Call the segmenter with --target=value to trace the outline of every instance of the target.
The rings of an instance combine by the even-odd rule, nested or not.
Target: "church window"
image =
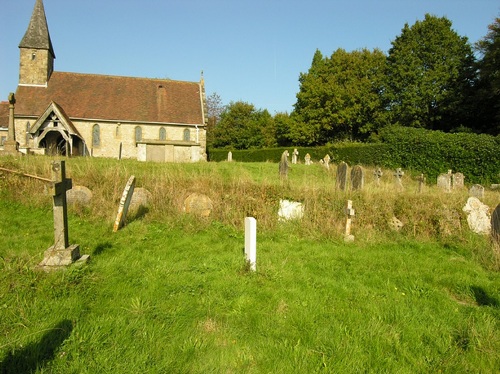
[[[163,127],[162,126],[159,130],[159,140],[163,140],[162,141],[166,140],[166,129]]]
[[[142,128],[140,126],[136,126],[138,127],[135,127],[135,141],[138,142],[142,140]]]
[[[189,129],[185,129],[183,135],[183,140],[186,141],[190,141],[190,133]]]
[[[93,147],[99,147],[100,145],[100,128],[98,124],[95,124],[92,129],[92,143]]]

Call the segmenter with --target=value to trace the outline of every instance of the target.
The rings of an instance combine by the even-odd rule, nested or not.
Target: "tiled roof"
[[[7,128],[8,130],[9,118],[9,104],[7,101],[4,101],[0,102],[0,128]]]
[[[53,72],[46,87],[24,86],[18,86],[16,93],[15,116],[40,116],[52,101],[56,102],[73,119],[110,120],[120,122],[132,121],[191,124],[203,124],[202,102],[200,93],[201,85],[196,82],[175,81],[166,79],[154,79],[73,73],[63,72]]]
[[[42,0],[37,0],[35,4],[28,28],[18,47],[42,49],[49,50],[55,59],[55,56],[49,32],[44,8]]]

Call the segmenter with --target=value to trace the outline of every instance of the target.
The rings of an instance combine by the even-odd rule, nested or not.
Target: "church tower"
[[[28,28],[24,36],[19,45],[20,53],[19,85],[40,86],[46,86],[54,67],[54,63],[55,55],[50,37],[44,8],[42,0],[36,0],[36,1]]]

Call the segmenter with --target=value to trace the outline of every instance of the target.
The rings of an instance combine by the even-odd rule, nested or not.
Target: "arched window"
[[[138,142],[142,140],[142,128],[140,126],[136,126],[138,127],[135,127],[135,141]]]
[[[190,131],[189,129],[185,129],[183,133],[183,140],[186,141],[190,141]]]
[[[99,147],[100,145],[100,128],[98,124],[95,124],[92,129],[92,143],[93,147]]]
[[[159,130],[159,140],[163,141],[166,140],[166,129],[163,127],[162,126]]]

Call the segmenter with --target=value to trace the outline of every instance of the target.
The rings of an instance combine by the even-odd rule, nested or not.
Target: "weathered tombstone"
[[[379,186],[380,184],[380,180],[383,175],[381,168],[377,168],[374,172],[373,174],[375,178],[376,185]]]
[[[362,190],[364,186],[364,171],[362,167],[358,165],[357,165],[352,168],[351,173],[351,184],[352,190]]]
[[[291,220],[298,219],[302,219],[304,214],[304,208],[302,203],[286,200],[280,200],[278,214],[278,220],[281,221]]]
[[[328,169],[330,168],[330,161],[331,159],[329,155],[327,153],[323,159],[325,168]]]
[[[422,174],[417,178],[418,184],[418,192],[421,193],[425,184],[426,179],[425,178],[424,174]]]
[[[72,179],[66,178],[65,167],[65,161],[52,161],[52,178],[51,191],[53,195],[54,238],[54,245],[49,248],[45,251],[44,258],[38,267],[45,269],[68,265],[80,259],[79,244],[69,245],[66,192],[72,188]],[[86,255],[84,261],[89,257]]]
[[[461,232],[462,224],[461,226],[460,214],[455,209],[447,207],[446,204],[436,211],[436,220],[438,224],[437,227],[439,231],[439,235],[442,237],[457,235],[457,232]]]
[[[347,216],[346,223],[344,239],[344,241],[349,242],[350,242],[354,241],[354,237],[351,233],[352,218],[355,214],[355,211],[352,206],[352,201],[348,199],[345,211],[345,212]]]
[[[478,184],[475,184],[471,186],[469,190],[469,196],[471,197],[475,197],[479,199],[485,198],[484,197],[484,190],[485,190],[483,186]]]
[[[206,217],[210,216],[213,206],[212,200],[207,196],[202,194],[196,193],[192,193],[185,199],[184,204],[184,212],[197,215],[201,217]]]
[[[440,174],[437,179],[437,186],[444,190],[446,192],[450,192],[451,190],[451,170],[449,170],[447,174]]]
[[[390,228],[394,231],[400,231],[404,225],[402,221],[401,221],[396,217],[394,216],[388,223]]]
[[[288,150],[285,150],[282,155],[279,164],[279,174],[281,178],[287,178],[288,174],[289,165],[288,162],[288,158],[289,154]]]
[[[311,157],[309,153],[307,153],[304,158],[305,162],[305,165],[311,165]]]
[[[232,162],[232,153],[230,150],[228,153],[227,160],[228,162]]]
[[[336,179],[337,187],[341,190],[345,191],[347,187],[347,178],[348,166],[345,162],[341,162],[337,167],[337,172]]]
[[[256,219],[253,217],[245,217],[245,259],[251,271],[256,271],[256,236],[257,228]]]
[[[491,237],[493,245],[495,249],[495,250],[500,252],[500,204],[497,206],[493,212],[491,219]]]
[[[122,195],[119,206],[117,216],[114,223],[113,232],[117,232],[126,222],[126,217],[134,191],[135,185],[135,176],[131,176],[127,182]]]
[[[150,203],[152,199],[152,194],[145,188],[140,187],[135,189],[131,199],[129,209],[129,214],[135,215],[140,213],[149,207]]]
[[[73,186],[73,188],[67,191],[67,201],[68,205],[76,205],[85,206],[89,206],[92,198],[92,194],[91,190],[84,186]]]
[[[395,178],[396,186],[399,188],[403,188],[402,182],[402,178],[404,175],[404,173],[401,168],[397,168],[395,171],[395,173],[393,174]]]
[[[467,220],[469,227],[474,233],[488,235],[491,231],[491,219],[489,215],[489,207],[481,202],[480,200],[475,197],[469,197],[466,204],[462,210],[468,214]]]
[[[455,191],[455,189],[460,189],[464,188],[464,175],[461,173],[454,173],[456,174],[452,174],[452,187]]]
[[[297,164],[298,157],[299,153],[297,149],[294,149],[293,153],[292,154],[292,164]]]

